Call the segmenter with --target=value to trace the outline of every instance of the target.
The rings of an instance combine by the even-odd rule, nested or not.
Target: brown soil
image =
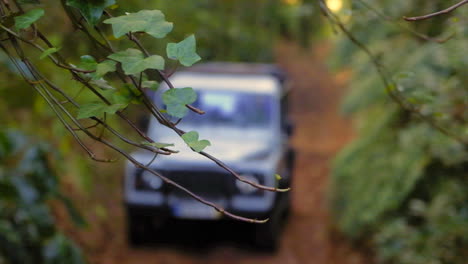
[[[88,254],[92,263],[114,264],[139,263],[151,264],[234,263],[254,263],[301,264],[305,263],[324,264],[368,264],[370,258],[361,250],[351,247],[351,244],[338,235],[330,231],[332,226],[327,207],[327,185],[329,180],[330,164],[334,156],[352,137],[351,123],[340,116],[337,109],[343,90],[343,83],[346,79],[346,73],[335,76],[328,72],[324,64],[327,48],[316,47],[310,51],[303,50],[292,44],[282,43],[277,50],[277,61],[288,73],[293,83],[291,111],[296,127],[293,143],[297,151],[295,177],[292,188],[292,214],[282,237],[280,250],[274,255],[259,254],[247,249],[229,246],[217,246],[202,253],[190,252],[172,247],[151,247],[140,249],[132,249],[127,246],[125,239],[123,213],[120,203],[116,204],[116,196],[121,195],[119,190],[109,190],[98,195],[107,215],[91,213],[91,228],[84,232],[71,231]],[[105,189],[109,187],[102,186],[97,189]]]

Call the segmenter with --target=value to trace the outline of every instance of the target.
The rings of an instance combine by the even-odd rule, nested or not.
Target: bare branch
[[[464,0],[446,9],[433,13],[421,16],[413,17],[402,17],[407,21],[416,21],[429,19],[440,15],[447,14],[468,3],[468,0]]]
[[[429,41],[441,44],[446,42],[452,38],[455,34],[450,34],[449,36],[442,39],[431,37],[425,34],[419,32],[415,30],[408,26],[404,25],[399,22],[399,19],[397,20],[389,16],[378,10],[374,7],[365,1],[363,0],[358,0],[361,4],[380,18],[391,23],[404,30],[423,40],[428,41]]]

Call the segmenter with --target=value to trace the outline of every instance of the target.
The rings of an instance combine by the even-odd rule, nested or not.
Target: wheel
[[[135,247],[139,246],[145,243],[147,238],[146,235],[148,231],[151,226],[150,223],[150,219],[146,215],[136,214],[129,209],[127,212],[127,237],[129,245]]]
[[[281,231],[281,226],[279,217],[270,218],[270,220],[266,223],[262,224],[258,224],[255,231],[255,240],[254,242],[256,249],[263,251],[269,252],[273,252],[277,250],[279,245],[279,239]]]

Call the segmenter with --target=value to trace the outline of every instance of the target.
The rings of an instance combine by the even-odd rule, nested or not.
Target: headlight
[[[141,178],[144,184],[148,187],[152,189],[156,190],[162,187],[163,183],[163,182],[161,179],[150,172],[148,171],[143,171],[141,175]]]
[[[238,180],[236,182],[236,186],[242,194],[251,194],[258,190],[257,188],[247,183],[242,182]],[[247,180],[254,183],[259,184],[259,180],[253,175],[249,174],[240,175],[243,177]]]

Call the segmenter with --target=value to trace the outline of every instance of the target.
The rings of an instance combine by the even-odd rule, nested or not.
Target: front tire
[[[269,221],[263,224],[258,224],[255,231],[255,238],[254,242],[256,248],[262,251],[270,252],[274,252],[278,250],[279,246],[280,239],[283,228],[289,214],[290,207],[290,203],[289,199],[290,195],[288,191],[288,193],[278,194],[282,196],[278,201],[270,217]]]
[[[127,214],[127,239],[130,246],[135,247],[140,246],[147,241],[147,237],[148,231],[151,226],[149,217],[145,215],[137,214],[128,209]]]
[[[258,250],[269,252],[273,252],[277,250],[279,246],[279,241],[281,226],[278,219],[270,219],[270,221],[264,224],[260,224],[256,227],[255,236],[255,246]]]

